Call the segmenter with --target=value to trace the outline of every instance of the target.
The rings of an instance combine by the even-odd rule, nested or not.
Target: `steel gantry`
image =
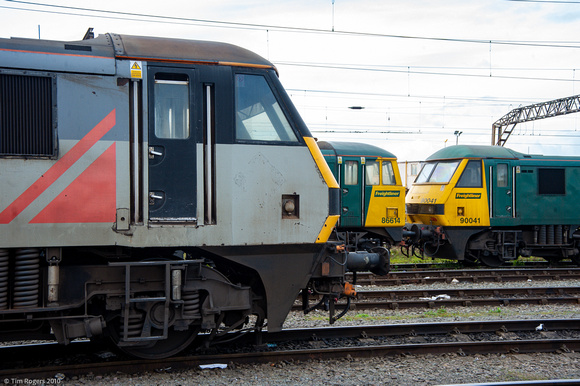
[[[492,124],[492,145],[504,146],[507,140],[517,124],[556,116],[579,112],[580,110],[580,95],[576,95],[570,97],[539,103],[514,109]]]

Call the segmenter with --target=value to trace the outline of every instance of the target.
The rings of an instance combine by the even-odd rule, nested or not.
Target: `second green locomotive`
[[[467,146],[461,145],[448,147],[438,151],[427,159],[406,198],[406,208],[408,219],[411,224],[406,227],[415,234],[408,241],[422,248],[426,255],[437,258],[448,258],[495,266],[522,256],[537,256],[552,262],[568,259],[580,264],[580,205],[577,199],[580,189],[580,157],[545,156],[523,154],[503,147],[493,146]]]

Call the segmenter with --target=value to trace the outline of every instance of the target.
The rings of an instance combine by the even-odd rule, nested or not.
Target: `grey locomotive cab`
[[[327,240],[338,218],[339,208],[335,198],[338,187],[314,140],[280,83],[276,69],[270,62],[242,48],[222,43],[109,34],[74,42],[0,38],[0,316],[0,339],[9,340],[26,335],[30,337],[54,337],[63,344],[80,337],[106,337],[125,352],[145,358],[161,358],[177,353],[199,337],[207,345],[244,328],[279,330],[299,291],[322,294],[331,299],[345,295],[343,254]]]

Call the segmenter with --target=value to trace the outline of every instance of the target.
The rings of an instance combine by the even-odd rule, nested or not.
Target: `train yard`
[[[395,155],[373,145],[352,142],[316,141],[281,84],[275,64],[243,48],[222,43],[108,33],[95,38],[90,31],[78,42],[0,38],[0,112],[2,205],[0,215],[0,335],[2,359],[0,374],[6,384],[108,383],[193,383],[216,384],[377,383],[422,384],[473,381],[474,371],[484,380],[580,378],[580,312],[580,268],[557,265],[566,260],[580,266],[580,231],[576,198],[580,157],[529,155],[498,146],[460,145],[445,147],[427,158],[409,191],[403,185]],[[391,248],[397,244],[406,256],[456,260],[470,266],[483,265],[494,269],[390,269]],[[242,374],[239,370],[261,365],[299,371],[278,382],[274,373]],[[542,257],[549,266],[519,266],[519,258]],[[142,374],[179,375],[183,380],[142,378]],[[486,365],[449,364],[463,356]],[[502,370],[508,356],[526,364]],[[217,379],[203,378],[207,365]],[[429,371],[425,359],[438,365]]]
[[[358,297],[351,307],[350,316],[328,328],[323,311],[313,312],[305,317],[298,311],[292,311],[281,333],[263,334],[261,346],[256,347],[254,334],[247,333],[232,346],[189,351],[177,357],[154,361],[137,361],[106,349],[80,343],[67,347],[49,345],[35,346],[32,355],[27,347],[2,348],[8,357],[13,358],[11,364],[5,363],[0,375],[5,378],[24,376],[30,378],[65,377],[78,383],[91,380],[134,379],[138,383],[146,379],[153,383],[162,383],[162,379],[179,377],[186,373],[204,377],[205,383],[224,381],[224,377],[238,375],[252,368],[270,366],[270,371],[291,372],[298,368],[312,368],[324,363],[331,369],[379,361],[420,363],[427,357],[431,363],[443,360],[447,363],[464,360],[493,361],[503,357],[502,363],[508,363],[515,358],[526,361],[536,357],[536,370],[549,366],[556,368],[550,361],[555,358],[576,364],[568,369],[578,376],[576,352],[580,349],[580,314],[578,310],[578,281],[572,274],[577,269],[553,269],[545,268],[533,275],[542,279],[530,279],[530,271],[517,269],[522,280],[508,284],[501,280],[452,280],[464,276],[470,270],[438,271],[438,281],[420,280],[432,276],[435,271],[415,271],[411,283],[384,286],[359,286]],[[228,364],[228,369],[202,370],[199,365]],[[388,373],[399,383],[404,377],[391,368]],[[46,352],[52,352],[49,362],[33,361],[34,356],[47,358]],[[517,274],[506,269],[498,271],[506,278]],[[447,276],[441,272],[456,272]],[[375,281],[370,274],[366,279]],[[366,275],[359,275],[359,282]]]
[[[444,93],[442,115],[436,91],[417,88],[435,75],[487,78],[487,67],[477,53],[477,67],[431,66],[423,48],[421,70],[407,65],[406,93],[399,91],[393,63],[372,67],[373,79],[355,78],[357,103],[350,104],[349,76],[332,82],[332,99],[343,98],[340,109],[385,111],[365,96],[367,84],[382,84],[382,72],[394,77],[372,99],[388,98],[385,123],[360,116],[355,125],[348,119],[329,118],[315,115],[323,103],[309,99],[313,92],[326,99],[327,90],[286,81],[286,66],[311,66],[310,61],[270,62],[270,31],[266,29],[268,56],[225,42],[154,36],[154,30],[123,27],[120,32],[94,34],[90,27],[80,41],[42,39],[38,23],[38,39],[0,37],[0,363],[0,384],[207,385],[383,384],[424,385],[568,379],[580,383],[580,183],[580,156],[575,152],[540,153],[503,147],[517,124],[580,111],[580,95],[516,108],[492,125],[492,146],[481,145],[477,125],[465,125],[464,118],[490,116],[481,110],[480,97],[466,99],[459,93]],[[538,75],[545,64],[533,57],[525,74],[507,75],[516,65],[498,67],[498,46],[539,49],[560,47],[561,40],[481,40],[424,38],[422,42],[489,44],[489,78],[502,81],[485,90],[476,82],[469,87],[498,106],[534,101],[537,95],[504,82],[510,78],[526,81],[568,81],[568,76]],[[368,70],[374,62],[337,67],[326,57],[314,66],[330,81],[335,70]],[[442,136],[428,144],[432,154],[425,158],[417,136],[454,128],[455,146]],[[276,27],[274,33],[319,33],[325,30]],[[400,117],[397,97],[406,94],[405,123]],[[247,30],[264,29],[268,24],[235,23]],[[555,146],[546,137],[538,139],[544,151]],[[399,147],[399,137],[409,134],[416,137]],[[367,132],[380,135],[380,141],[357,135]],[[418,264],[397,264],[400,255]],[[412,153],[414,161],[403,161],[400,153]],[[509,98],[499,90],[521,90]],[[395,46],[376,45],[396,54]],[[424,36],[418,30],[404,39]],[[402,36],[373,34],[373,38]]]

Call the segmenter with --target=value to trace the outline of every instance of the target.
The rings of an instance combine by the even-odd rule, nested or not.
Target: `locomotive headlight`
[[[387,218],[398,218],[398,208],[387,208]]]
[[[457,207],[457,216],[464,216],[464,207]]]
[[[299,195],[295,194],[286,194],[282,196],[282,218],[291,219],[299,219]]]
[[[293,200],[289,199],[290,200],[286,200],[284,204],[284,210],[288,213],[293,213],[295,209],[295,204]]]

